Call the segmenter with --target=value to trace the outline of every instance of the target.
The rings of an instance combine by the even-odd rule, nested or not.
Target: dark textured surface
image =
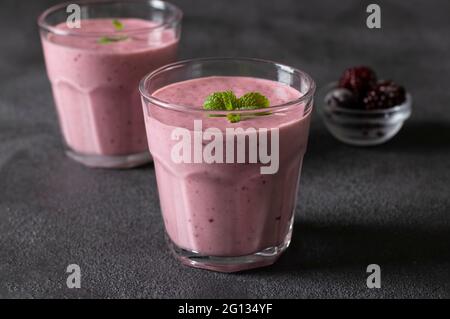
[[[449,3],[444,1],[381,1],[383,25],[382,32],[365,28],[365,6],[356,1],[289,1],[177,1],[185,15],[180,54],[182,58],[219,55],[260,57],[280,61],[303,69],[312,75],[320,86],[335,79],[346,66],[364,63],[374,66],[380,74],[403,83],[414,96],[413,116],[395,139],[385,145],[371,148],[354,148],[339,143],[328,134],[317,113],[312,123],[309,149],[305,160],[293,242],[287,253],[272,267],[239,274],[221,274],[183,267],[169,254],[164,241],[153,166],[126,171],[95,170],[84,168],[65,157],[41,53],[34,18],[53,1],[22,1],[2,0],[0,7],[0,75],[0,297],[301,297],[450,297],[450,89],[450,40]],[[370,263],[379,263],[382,268],[382,289],[367,290],[365,268]],[[82,288],[78,290],[67,289],[65,269],[70,262],[80,264],[82,271]]]

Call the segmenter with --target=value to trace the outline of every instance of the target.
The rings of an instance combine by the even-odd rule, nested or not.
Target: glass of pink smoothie
[[[303,157],[306,150],[315,85],[310,76],[300,70],[273,62],[251,59],[218,58],[183,61],[163,67],[146,76],[140,84],[149,148],[153,156],[162,213],[169,245],[173,253],[183,263],[195,267],[224,272],[234,272],[272,264],[290,244],[299,180]],[[205,98],[212,93],[232,90],[238,98],[249,92],[259,92],[268,98],[271,107],[260,110],[219,111],[202,109]],[[241,115],[241,121],[229,122],[228,114]]]
[[[177,7],[162,1],[132,0],[134,1],[116,0],[107,1],[95,0],[87,2],[80,2],[76,5],[67,3],[54,6],[43,13],[38,20],[48,76],[50,80],[67,154],[72,158],[88,166],[110,168],[127,168],[137,166],[152,161],[148,150],[145,129],[138,87],[140,79],[147,73],[175,60],[180,33],[182,13]]]

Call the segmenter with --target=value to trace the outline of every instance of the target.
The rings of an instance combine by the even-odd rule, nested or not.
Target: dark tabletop
[[[450,40],[449,3],[444,1],[377,1],[382,10],[382,30],[369,30],[365,25],[367,4],[359,1],[231,1],[185,0],[175,1],[185,13],[180,58],[212,56],[248,56],[274,60],[303,69],[314,77],[319,87],[337,78],[345,67],[368,63],[382,75],[404,84],[414,97],[413,114],[399,134],[389,143],[377,147],[359,148],[343,145],[330,136],[316,111],[312,122],[309,145],[303,168],[293,241],[287,252],[274,266],[237,274],[224,274],[183,267],[171,256],[166,247],[153,166],[130,170],[88,169],[68,159],[64,154],[49,84],[45,72],[35,19],[40,12],[54,2],[49,0],[22,1],[2,0],[0,7],[0,223],[0,297],[173,297],[184,298],[207,297],[375,297],[450,297]],[[366,288],[366,266],[373,263],[380,264],[382,272],[382,288],[373,290]],[[80,265],[82,274],[81,289],[67,289],[65,268],[72,263]]]

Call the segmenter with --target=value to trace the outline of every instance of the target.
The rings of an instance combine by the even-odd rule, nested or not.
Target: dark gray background
[[[0,297],[261,297],[426,297],[450,297],[450,78],[449,3],[444,1],[375,1],[382,6],[382,30],[370,30],[365,27],[365,5],[359,1],[235,1],[181,0],[177,2],[185,13],[180,58],[212,56],[245,56],[271,59],[304,69],[316,79],[319,87],[336,78],[345,67],[364,63],[375,67],[381,77],[394,79],[406,86],[414,98],[413,116],[395,139],[380,147],[358,148],[343,145],[330,137],[316,112],[312,123],[309,147],[304,164],[293,242],[286,254],[272,267],[236,274],[220,274],[181,266],[169,253],[164,242],[153,166],[126,171],[87,169],[64,156],[50,89],[44,67],[35,19],[40,12],[55,1],[21,1],[1,0],[0,10]],[[82,290],[68,290],[65,269],[70,262],[80,264],[82,271]],[[366,266],[372,262],[382,266],[382,289],[370,290],[366,288]]]

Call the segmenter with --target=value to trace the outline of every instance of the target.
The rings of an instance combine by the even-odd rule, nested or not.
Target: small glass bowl
[[[403,125],[404,121],[410,117],[411,113],[412,97],[407,92],[405,102],[392,108],[372,110],[360,110],[328,105],[325,100],[326,95],[332,90],[336,88],[337,83],[332,83],[327,85],[320,97],[321,105],[320,111],[325,124],[332,135],[338,140],[351,145],[362,146],[368,146],[381,144],[386,142],[396,135]]]

